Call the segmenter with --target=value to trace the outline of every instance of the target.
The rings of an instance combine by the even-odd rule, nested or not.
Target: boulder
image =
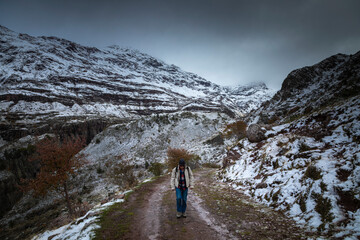
[[[247,129],[246,133],[247,137],[248,138],[250,142],[259,142],[265,139],[265,134],[264,132],[258,124],[251,124]]]
[[[267,188],[268,186],[268,184],[263,182],[261,183],[260,183],[256,185],[256,189],[258,189]]]

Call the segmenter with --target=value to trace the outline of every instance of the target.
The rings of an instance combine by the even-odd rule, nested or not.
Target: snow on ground
[[[48,240],[46,239],[60,240],[64,239],[71,240],[91,240],[94,236],[94,230],[100,227],[98,224],[99,217],[100,217],[102,212],[106,209],[114,204],[124,202],[124,199],[117,199],[115,198],[103,204],[99,204],[95,206],[83,216],[74,220],[70,223],[60,227],[56,229],[46,231],[33,237],[32,240]],[[128,190],[124,192],[117,192],[116,195],[119,196],[124,196],[134,190]],[[148,182],[154,179],[149,178],[142,181],[142,183]]]
[[[34,240],[45,240],[49,239],[58,240],[64,239],[71,240],[76,240],[80,239],[85,240],[89,240],[93,238],[95,229],[99,228],[98,221],[101,213],[107,208],[116,203],[123,202],[125,199],[115,199],[104,204],[95,206],[92,210],[88,211],[84,216],[77,219],[68,224],[57,229],[47,231],[36,236],[31,239]]]
[[[360,236],[359,210],[360,206],[360,150],[359,139],[360,113],[359,109],[360,99],[354,99],[332,109],[327,109],[320,113],[300,119],[292,123],[274,127],[266,133],[268,139],[262,143],[251,143],[246,139],[242,139],[231,151],[237,152],[240,157],[232,162],[223,172],[223,181],[229,182],[234,188],[243,190],[247,194],[265,204],[285,212],[299,223],[308,226],[311,230],[329,232],[337,237],[347,237],[352,240]],[[324,128],[329,131],[322,137],[306,131],[310,131],[324,123],[314,120],[321,114],[331,116],[331,120]]]

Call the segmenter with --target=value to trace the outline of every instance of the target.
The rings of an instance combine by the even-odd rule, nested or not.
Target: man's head
[[[185,160],[181,158],[179,162],[179,168],[183,170],[185,167]]]

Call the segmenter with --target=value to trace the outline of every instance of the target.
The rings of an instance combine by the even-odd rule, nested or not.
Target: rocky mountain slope
[[[313,112],[322,108],[353,96],[358,96],[360,89],[360,81],[359,77],[360,65],[360,51],[352,55],[338,54],[330,57],[312,66],[306,67],[292,71],[283,82],[281,89],[277,92],[273,98],[265,103],[252,114],[252,120],[259,117],[258,121],[264,123],[282,122],[292,120],[299,116]]]
[[[167,64],[160,60],[135,50],[111,46],[104,49],[83,46],[67,40],[54,37],[33,37],[26,34],[18,34],[0,25],[0,81],[2,87],[0,91],[0,144],[29,135],[38,134],[61,129],[63,123],[87,122],[90,118],[102,130],[104,125],[108,125],[117,119],[131,118],[141,115],[147,115],[155,113],[168,113],[182,111],[195,111],[222,112],[232,116],[247,112],[271,97],[271,91],[263,84],[251,86],[231,88],[224,88],[208,81],[195,74],[186,72],[175,66]],[[95,135],[89,133],[88,141]]]
[[[236,188],[242,189],[246,193],[259,201],[280,210],[293,217],[299,224],[303,224],[313,231],[317,231],[327,238],[343,238],[354,239],[359,238],[360,234],[360,114],[360,52],[350,56],[339,54],[331,57],[313,66],[300,69],[291,72],[284,82],[281,89],[272,99],[265,103],[248,118],[249,123],[259,123],[263,128],[266,139],[256,143],[243,139],[237,142],[226,154],[236,157],[227,158],[226,166],[220,175],[223,180],[230,183]]]
[[[231,92],[192,73],[185,72],[174,65],[170,65],[139,51],[113,46],[102,49],[91,47],[86,47],[67,40],[54,37],[33,37],[26,34],[18,34],[0,25],[0,80],[1,84],[0,97],[1,127],[0,132],[2,141],[10,141],[34,133],[43,133],[51,130],[51,126],[58,122],[67,122],[84,121],[84,119],[99,119],[130,118],[140,115],[147,115],[155,113],[168,113],[182,111],[200,111],[221,112],[234,116],[239,112],[246,112],[250,107],[243,108],[242,104],[246,105],[246,101],[256,102],[265,100],[260,98],[252,99],[246,88],[248,100],[243,98],[237,100],[245,103],[239,104],[231,98]],[[54,120],[52,124],[47,123]]]
[[[184,110],[200,110],[226,112],[230,114],[234,114],[230,106],[235,106],[228,97],[224,95],[220,87],[194,74],[185,72],[173,65],[169,65],[148,55],[129,49],[124,49],[114,46],[100,50],[96,48],[85,47],[72,42],[54,37],[34,37],[24,34],[17,34],[1,26],[0,31],[1,40],[0,59],[0,80],[2,88],[0,92],[2,129],[1,136],[5,141],[10,141],[17,137],[26,136],[36,129],[38,134],[49,131],[49,121],[72,122],[86,119],[113,118],[126,118],[163,112],[174,112]]]

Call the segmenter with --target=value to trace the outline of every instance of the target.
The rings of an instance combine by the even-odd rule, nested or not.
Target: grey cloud
[[[136,48],[160,58],[169,63],[173,63],[188,71],[192,71],[216,83],[226,85],[243,84],[255,81],[263,81],[273,88],[279,88],[284,78],[293,69],[313,64],[337,52],[352,53],[360,50],[360,13],[360,1],[354,0],[307,0],[303,1],[279,0],[242,1],[236,0],[183,0],[103,1],[88,0],[72,1],[17,0],[5,1],[0,0],[0,23],[13,30],[34,35],[55,35],[87,45],[101,47],[114,44]]]

